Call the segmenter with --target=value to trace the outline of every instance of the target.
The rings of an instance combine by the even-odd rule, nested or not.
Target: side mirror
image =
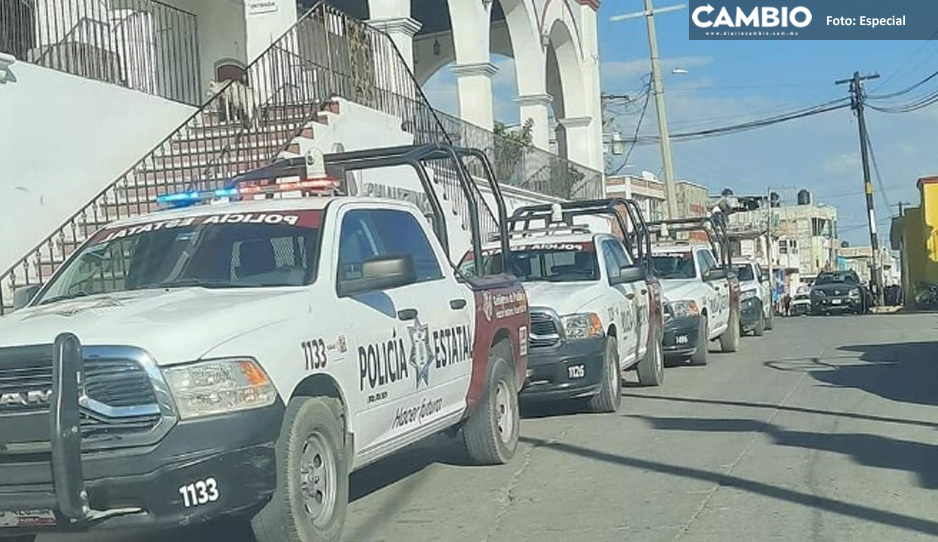
[[[366,261],[362,264],[362,273],[360,278],[343,280],[338,283],[339,295],[344,297],[364,292],[396,288],[417,282],[415,266],[412,256],[408,255],[388,255],[373,258]]]
[[[619,276],[611,278],[610,283],[614,285],[619,284],[624,284],[638,282],[644,280],[646,277],[646,272],[644,267],[640,265],[630,266],[621,268],[620,271]]]
[[[22,287],[16,288],[13,293],[13,309],[18,310],[27,306],[31,302],[42,287],[42,285],[28,285]]]
[[[760,276],[760,281],[766,283],[768,283],[770,279],[770,275],[767,271],[763,271]]]
[[[707,281],[722,280],[727,279],[729,275],[726,269],[722,268],[712,268],[704,275],[703,279]]]

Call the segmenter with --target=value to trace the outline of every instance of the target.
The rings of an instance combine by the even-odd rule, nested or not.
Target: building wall
[[[710,200],[707,187],[686,181],[679,181],[676,183],[677,201],[677,209],[679,217],[703,217],[710,215]]]
[[[94,196],[117,178],[194,112],[194,108],[139,92],[66,74],[18,61],[9,68],[14,80],[0,85],[0,208],[0,272],[9,268]]]
[[[925,247],[925,280],[931,282],[938,282],[938,177],[920,178],[919,185],[922,205],[921,210],[922,229],[921,233]]]

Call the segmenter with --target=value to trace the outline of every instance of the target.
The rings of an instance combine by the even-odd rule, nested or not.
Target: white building
[[[445,140],[487,151],[512,203],[601,196],[603,189],[598,43],[596,25],[597,0],[453,0],[437,2],[402,0],[334,0],[309,12],[310,0],[265,0],[38,0],[0,3],[0,144],[3,173],[0,177],[0,305],[9,304],[11,287],[46,278],[88,233],[109,220],[150,210],[156,194],[197,186],[215,186],[234,175],[315,146],[327,151]],[[493,54],[513,57],[517,70],[517,104],[521,118],[534,120],[533,146],[508,146],[494,137]],[[437,113],[422,92],[421,86],[440,69],[452,69],[458,80],[460,119]],[[209,82],[235,80],[244,86],[245,113],[227,111],[219,97],[208,94]],[[415,179],[383,174],[360,182],[378,194],[411,194],[420,188]],[[447,170],[437,168],[434,175],[453,206],[456,225],[465,232],[466,203]],[[548,118],[557,119],[558,154],[548,153],[551,131]]]

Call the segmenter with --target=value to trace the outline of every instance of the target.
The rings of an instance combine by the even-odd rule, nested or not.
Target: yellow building
[[[907,209],[902,217],[894,219],[891,232],[891,241],[893,248],[900,251],[901,257],[903,289],[907,292],[906,303],[913,303],[915,287],[922,282],[938,283],[938,176],[922,177],[918,180],[921,202],[919,207]]]

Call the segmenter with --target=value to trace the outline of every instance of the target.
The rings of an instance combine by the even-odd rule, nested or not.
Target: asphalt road
[[[561,408],[538,412],[523,421],[522,446],[512,463],[503,467],[467,467],[455,443],[442,437],[354,474],[345,540],[352,542],[489,542],[646,541],[721,542],[737,540],[836,541],[933,540],[938,530],[938,314],[785,319],[762,339],[745,338],[740,354],[713,354],[709,367],[671,367],[661,388],[628,387],[619,414],[594,415]],[[179,534],[177,542],[248,539],[213,528]],[[164,533],[150,537],[47,538],[43,541],[165,541]]]

